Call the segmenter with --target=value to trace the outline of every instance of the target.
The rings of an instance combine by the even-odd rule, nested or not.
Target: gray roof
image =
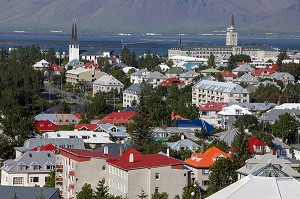
[[[218,70],[213,68],[210,68],[202,70],[199,72],[204,73],[218,73],[222,72]]]
[[[223,82],[206,80],[203,80],[199,82],[194,86],[192,87],[195,88],[200,89],[213,91],[218,92],[222,92],[234,94],[240,94],[240,93],[244,94],[248,94],[249,92],[245,89],[239,85],[232,83],[227,83]]]
[[[180,140],[176,142],[167,142],[166,144],[173,150],[180,150],[183,146],[186,149],[193,151],[194,151],[201,148],[200,147],[200,146],[194,142],[188,139],[184,139]]]
[[[245,175],[248,175],[261,168],[271,163],[274,165],[278,165],[281,169],[284,172],[290,176],[294,177],[295,178],[300,178],[300,174],[295,170],[291,167],[291,162],[285,159],[280,159],[275,156],[271,154],[265,154],[262,156],[257,156],[256,158],[252,158],[245,161],[246,165],[236,171],[239,173],[241,173]]]
[[[237,103],[229,102],[228,104],[229,106],[232,105],[236,104],[244,108],[248,108],[248,110],[252,112],[253,111],[262,111],[267,110],[276,106],[276,104],[274,103]]]
[[[139,94],[141,90],[141,85],[139,84],[132,84],[131,86],[127,88],[124,92],[126,93],[130,93]]]
[[[274,138],[272,141],[273,145],[274,145],[275,149],[289,149],[292,148],[283,142],[282,141],[282,140],[278,138]]]
[[[215,76],[214,78],[213,76],[209,74],[210,75],[207,75],[201,78],[201,80],[199,82],[203,80],[207,80],[214,81],[215,80]]]
[[[59,199],[59,189],[57,188],[36,187],[31,187],[15,186],[0,186],[0,188],[1,198],[6,199],[10,199],[14,198],[15,193],[17,197],[17,199],[29,199],[40,198],[41,192],[44,197],[44,199]]]
[[[182,74],[186,72],[186,69],[185,69],[181,67],[172,67],[174,68],[170,68],[166,73],[167,74],[176,74],[177,75]]]
[[[126,145],[115,143],[108,143],[110,144],[105,144],[102,146],[96,149],[95,150],[95,151],[100,152],[104,152],[104,147],[108,147],[108,153],[110,154],[119,155],[123,153],[124,151],[128,149],[128,146]]]
[[[103,55],[102,51],[87,51],[85,52],[84,52],[80,55],[83,56],[99,56]]]
[[[168,78],[164,75],[156,71],[154,71],[154,72],[146,76],[145,79],[166,79]]]
[[[69,148],[65,146],[72,146],[72,148],[79,149],[85,149],[83,139],[81,138],[71,138],[73,139],[65,138],[59,138],[61,139],[53,138],[44,138],[40,137],[42,138],[33,138],[27,139],[24,143],[23,147],[27,149],[31,149],[40,146],[44,146],[48,144],[52,144],[58,147],[62,147],[67,148]]]
[[[288,79],[290,81],[295,81],[295,80],[294,76],[286,72],[274,72],[274,73],[270,75],[270,77],[278,80],[282,80],[284,77],[284,79]]]
[[[258,82],[259,82],[257,78],[250,74],[247,73],[243,75],[242,76],[235,79],[234,82],[238,82],[240,83],[242,82],[252,84],[258,84]]]
[[[27,172],[34,173],[47,173],[51,170],[46,170],[48,169],[44,166],[53,165],[55,166],[56,160],[55,154],[50,151],[27,151],[21,156],[20,156],[13,160],[11,159],[4,162],[3,170],[9,173],[9,172],[20,173],[29,173]],[[39,170],[34,170],[30,167],[34,165],[38,165],[40,166]],[[26,166],[26,170],[20,170],[19,166],[22,166]]]
[[[233,69],[232,72],[252,72],[254,70],[250,65],[246,64],[243,64]]]
[[[278,118],[279,120],[279,116],[283,114],[288,113],[292,115],[294,114],[299,115],[300,115],[300,109],[272,109],[263,114],[262,115],[259,119],[263,121],[268,121],[272,122],[277,120]]]
[[[193,70],[190,70],[187,72],[179,75],[180,78],[189,78],[194,77],[199,75],[201,75]]]
[[[113,135],[111,136],[118,137],[124,137],[124,138],[128,137],[128,135],[126,131],[126,128],[122,126],[115,126],[114,124],[110,124],[108,123],[106,124],[98,124],[99,127],[103,129],[107,132],[111,134]],[[113,131],[115,130],[116,132]]]
[[[234,137],[238,131],[238,130],[236,127],[235,129],[231,129],[231,130],[218,133],[214,134],[214,136],[218,137],[218,139],[223,141],[227,143],[228,146],[231,146],[231,144],[234,139]]]
[[[106,87],[106,85],[109,86],[115,85],[124,86],[121,82],[111,75],[103,75],[103,76],[93,82],[93,84],[105,85]]]
[[[146,69],[142,69],[140,70],[135,72],[130,75],[132,76],[145,76],[149,74],[150,72]]]

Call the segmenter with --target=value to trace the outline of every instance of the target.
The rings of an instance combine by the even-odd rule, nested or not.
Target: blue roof
[[[177,123],[179,128],[204,128],[206,130],[206,134],[208,135],[212,134],[211,133],[214,129],[214,127],[210,124],[203,120],[176,120]]]
[[[202,66],[202,63],[198,62],[188,62],[185,64],[184,65],[187,70],[191,70],[193,68],[191,67],[198,66],[198,67]]]

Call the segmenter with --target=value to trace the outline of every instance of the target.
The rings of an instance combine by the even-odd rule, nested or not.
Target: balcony
[[[61,164],[57,164],[56,167],[56,169],[63,169],[63,165]]]
[[[75,172],[74,171],[70,171],[69,174],[69,176],[75,176]]]
[[[63,182],[63,178],[61,177],[56,177],[56,182]]]
[[[69,189],[74,189],[74,184],[70,184],[69,187]]]

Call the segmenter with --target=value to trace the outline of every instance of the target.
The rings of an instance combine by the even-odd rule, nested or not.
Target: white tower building
[[[69,63],[73,60],[79,60],[79,44],[77,38],[77,31],[76,22],[74,21],[72,25],[72,34],[71,41],[69,45]]]
[[[227,28],[226,39],[226,45],[231,46],[237,46],[238,42],[238,33],[237,33],[235,28],[234,19],[233,15],[232,14],[231,22],[230,26]]]

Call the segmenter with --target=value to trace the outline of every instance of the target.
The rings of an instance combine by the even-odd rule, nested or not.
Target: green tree
[[[243,166],[244,166],[246,160],[250,158],[251,157],[251,153],[249,150],[249,145],[248,136],[245,132],[244,129],[240,129],[239,132],[237,132],[232,143],[232,147],[234,151],[233,150],[232,157],[233,161],[235,164],[237,169]]]
[[[209,144],[208,148],[210,148],[214,146],[221,150],[225,152],[228,152],[228,148],[229,148],[226,142],[222,140],[216,139],[215,139],[210,143],[212,144]]]
[[[299,79],[300,73],[300,64],[294,63],[289,63],[287,64],[283,64],[285,65],[277,70],[280,70],[281,72],[285,72],[289,73],[295,77],[295,79],[296,83]]]
[[[92,199],[96,196],[95,195],[93,191],[93,189],[92,189],[90,184],[85,183],[83,187],[82,186],[82,190],[77,194],[77,199]]]
[[[276,137],[280,137],[285,141],[288,143],[293,143],[291,142],[295,141],[295,136],[297,132],[299,127],[299,123],[298,120],[296,120],[294,116],[293,116],[288,113],[283,113],[285,114],[280,115],[278,119],[276,120],[272,126],[272,131],[274,136]]]
[[[236,54],[238,55],[231,55],[228,61],[228,67],[231,69],[235,68],[237,66],[236,63],[237,62],[244,62],[248,63],[251,62],[251,57],[248,55],[240,54]]]
[[[52,64],[56,63],[56,54],[54,48],[50,48],[46,53],[46,56],[45,57],[48,62]]]
[[[258,120],[256,116],[252,115],[241,115],[241,117],[240,115],[236,121],[235,120],[234,126],[239,129],[247,129],[251,130],[256,129],[259,123],[258,124]]]
[[[46,181],[44,187],[50,187],[54,188],[55,186],[55,170],[51,170],[49,173],[49,176],[48,176]]]
[[[92,100],[92,103],[88,104],[86,108],[86,110],[87,114],[92,116],[97,115],[103,114],[108,112],[108,105],[105,98],[106,98],[104,93],[100,92],[97,92]]]
[[[58,110],[60,113],[71,113],[71,108],[70,107],[66,102],[62,101],[59,105]]]
[[[233,162],[228,158],[220,158],[215,161],[213,166],[210,170],[209,178],[208,182],[208,186],[207,191],[209,196],[210,195],[228,186],[233,183],[237,180],[237,173],[235,172],[236,168]]]
[[[132,64],[131,63],[132,56],[130,50],[129,49],[125,47],[122,51],[122,58],[123,62],[127,64],[128,65]]]
[[[135,109],[137,109],[136,114],[133,118],[132,118],[134,122],[132,124],[131,132],[128,133],[131,135],[133,147],[137,149],[138,151],[143,152],[145,149],[145,145],[150,142],[152,141],[153,134],[152,129],[152,121],[150,118],[150,116],[146,106],[146,98],[149,96],[146,96],[147,92],[145,90],[147,86],[144,84],[141,85],[140,102]]]
[[[99,181],[96,188],[95,195],[95,199],[105,199],[109,198],[108,187],[104,185],[105,184],[101,181]]]
[[[189,199],[200,198],[200,193],[198,188],[193,186],[187,186],[183,188],[182,199]]]
[[[208,67],[213,68],[215,67],[215,56],[211,53],[209,57],[207,62],[208,66]]]
[[[300,101],[300,84],[298,83],[294,84],[288,84],[282,92],[281,99],[280,98],[281,103],[299,103]]]
[[[156,193],[152,194],[152,195],[151,199],[168,199],[168,194],[165,192],[161,193]]]
[[[251,93],[250,96],[250,101],[253,102],[258,102],[262,103],[267,102],[274,103],[278,103],[278,102],[280,99],[281,93],[280,89],[276,86],[272,84],[269,84],[265,86],[261,85],[259,85],[255,92]]]
[[[138,197],[141,199],[147,199],[148,197],[148,196],[142,188],[140,195],[139,193]]]
[[[133,73],[137,71],[136,70],[135,68],[131,68],[131,70],[130,68],[127,74],[127,76],[129,76]]]
[[[277,61],[276,62],[279,68],[282,68],[282,62],[284,59],[288,59],[288,56],[286,52],[282,52],[278,54]]]

